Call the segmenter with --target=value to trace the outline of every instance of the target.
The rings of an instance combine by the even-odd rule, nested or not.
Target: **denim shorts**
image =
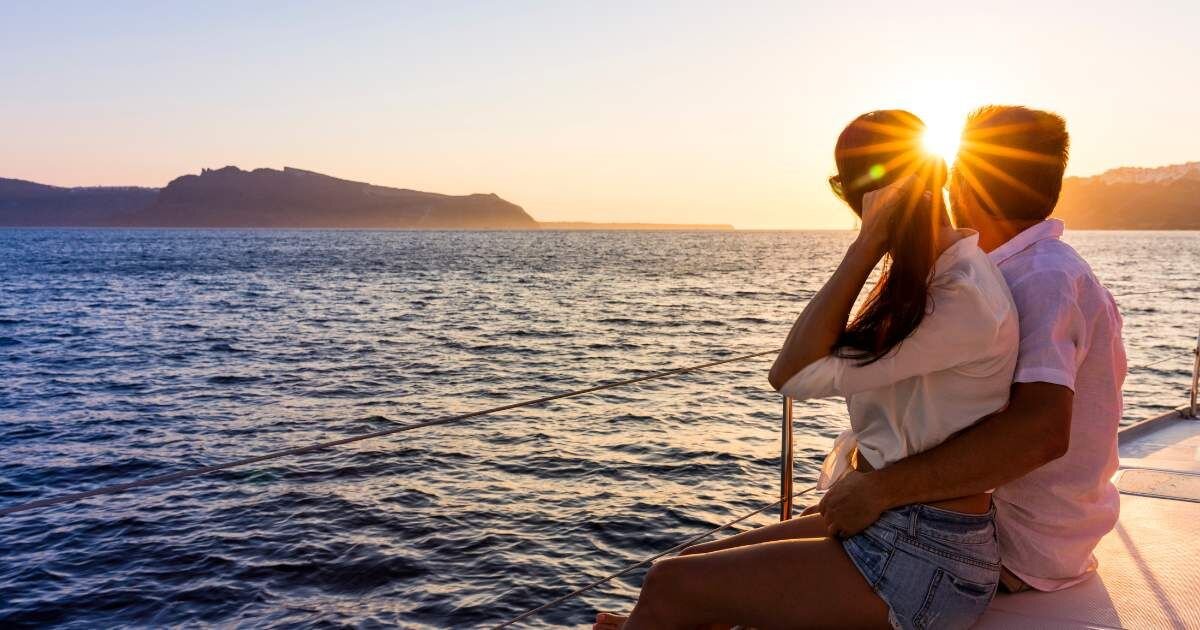
[[[918,629],[969,628],[982,616],[996,592],[1001,570],[994,518],[994,507],[986,514],[972,515],[921,505],[911,505],[884,512],[879,520],[861,532],[844,540],[843,545],[850,558],[874,590],[889,607],[892,626],[898,629]]]

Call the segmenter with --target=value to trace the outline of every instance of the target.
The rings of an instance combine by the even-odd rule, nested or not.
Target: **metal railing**
[[[1194,357],[1192,379],[1190,391],[1189,417],[1196,418],[1198,414],[1198,391],[1200,391],[1200,333],[1198,333],[1196,346],[1193,351]]]
[[[780,520],[785,521],[791,518],[793,503],[794,451],[793,428],[793,398],[784,395],[782,405],[781,450],[780,511]]]

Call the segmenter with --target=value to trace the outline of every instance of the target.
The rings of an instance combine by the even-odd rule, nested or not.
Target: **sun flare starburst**
[[[958,152],[961,138],[961,127],[956,125],[938,124],[930,124],[922,134],[921,139],[922,147],[926,152],[941,158],[948,162],[953,161]]]

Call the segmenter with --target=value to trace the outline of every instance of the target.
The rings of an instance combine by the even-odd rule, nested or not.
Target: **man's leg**
[[[643,628],[687,628],[710,623],[742,624],[758,628],[795,627],[889,627],[887,606],[873,591],[846,554],[838,539],[824,538],[767,542],[707,553],[676,557],[656,563],[647,575],[638,602],[625,625],[628,630]]]

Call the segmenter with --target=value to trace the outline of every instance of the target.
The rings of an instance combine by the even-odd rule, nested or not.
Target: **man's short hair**
[[[1069,138],[1064,119],[1057,114],[1018,106],[988,105],[968,115],[954,174],[963,190],[970,192],[990,214],[1009,220],[1042,220],[1050,215],[1058,200],[1069,153]]]

